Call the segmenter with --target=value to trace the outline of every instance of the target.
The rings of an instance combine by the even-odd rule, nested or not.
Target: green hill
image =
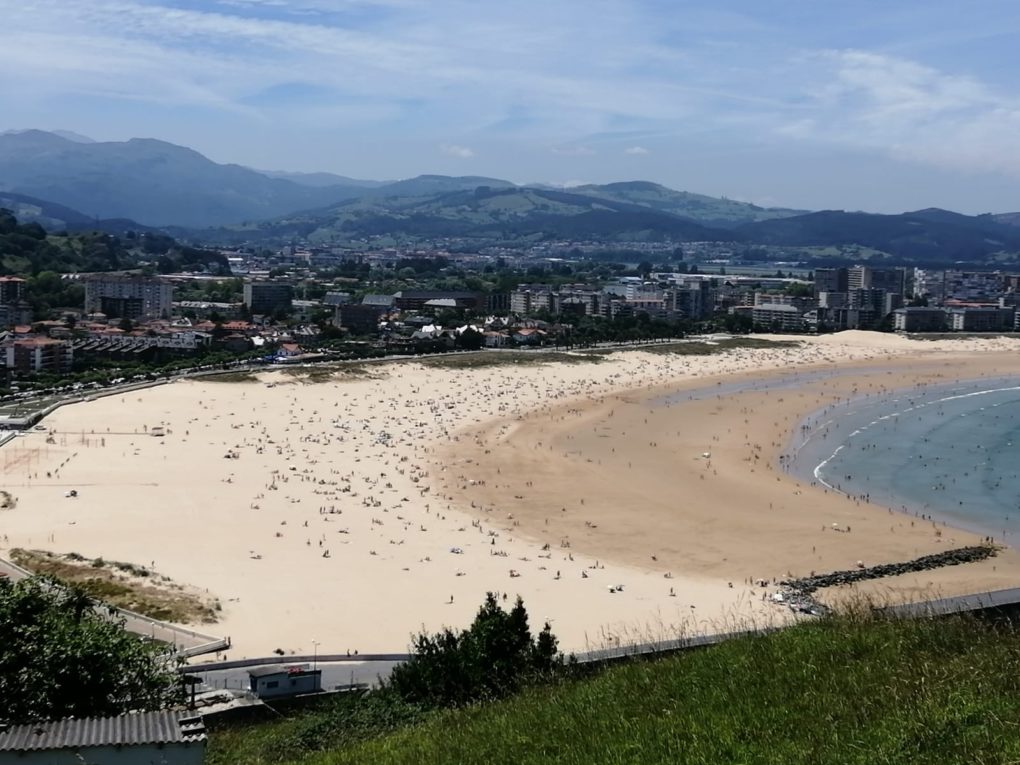
[[[383,196],[425,196],[460,191],[471,191],[479,187],[498,188],[514,188],[515,184],[504,180],[479,176],[460,176],[456,177],[426,174],[412,178],[390,183],[376,189],[373,193]]]
[[[399,730],[367,739],[362,721],[348,706],[342,716],[331,718],[328,709],[269,724],[213,733],[208,761],[211,765],[277,763],[296,765],[339,765],[347,763],[572,764],[613,763],[670,764],[771,763],[817,765],[928,763],[934,765],[1017,762],[1020,754],[1020,633],[968,618],[890,621],[850,616],[829,618],[765,636],[739,639],[698,651],[614,667],[594,676],[531,689],[509,700],[421,717],[379,714],[381,730]]]
[[[990,216],[969,216],[936,209],[929,209],[897,215],[883,215],[857,212],[827,211],[745,225],[738,228],[735,233],[750,242],[769,245],[801,247],[805,246],[860,245],[888,253],[901,262],[985,262],[998,253],[1020,253],[1020,229],[997,221]]]
[[[807,211],[781,208],[764,208],[753,204],[683,191],[677,191],[658,184],[644,181],[632,181],[574,187],[570,189],[571,193],[580,194],[634,204],[697,221],[707,226],[719,228],[732,228],[743,224],[801,215]]]
[[[112,234],[123,234],[129,231],[142,232],[153,230],[128,219],[94,219],[78,211],[59,204],[12,192],[0,192],[0,209],[10,210],[21,223],[37,223],[50,231],[99,231]]]
[[[520,241],[540,239],[575,239],[598,238],[610,241],[664,240],[683,241],[729,239],[733,234],[709,228],[691,220],[636,204],[561,191],[521,187],[499,188],[481,186],[476,188],[421,196],[366,196],[327,208],[287,216],[270,222],[234,229],[235,237],[273,238],[306,237],[314,241],[341,241],[378,236],[418,239],[457,237],[496,241]],[[216,233],[229,238],[230,230]]]
[[[60,274],[127,270],[147,267],[149,271],[205,270],[211,273],[227,275],[231,272],[225,257],[217,252],[182,246],[169,236],[147,232],[130,232],[123,236],[112,235],[102,231],[88,231],[54,234],[48,233],[39,222],[20,223],[11,211],[0,206],[0,275],[13,275],[26,279],[26,298],[38,318],[46,318],[53,309],[80,307],[83,300],[83,289],[81,283],[61,278]]]

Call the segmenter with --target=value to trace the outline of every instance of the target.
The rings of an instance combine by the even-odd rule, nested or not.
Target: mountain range
[[[62,204],[95,218],[128,218],[150,226],[176,225],[197,228],[269,218],[302,209],[323,206],[358,195],[363,189],[357,186],[332,185],[319,188],[267,176],[239,165],[218,165],[193,150],[152,139],[134,139],[124,142],[85,142],[42,131],[32,130],[0,135],[0,191],[17,193]]]
[[[0,134],[0,192],[15,193],[64,205],[92,218],[132,219],[144,225],[206,228],[268,220],[301,211],[326,208],[351,200],[425,197],[463,191],[522,188],[506,180],[476,176],[456,177],[429,175],[391,182],[354,179],[329,173],[260,172],[243,166],[218,164],[190,149],[154,139],[137,138],[122,142],[98,142],[75,133],[27,130]],[[641,182],[572,188],[571,194],[630,204],[712,225],[728,226],[801,212],[789,210],[768,210],[748,204],[667,189],[656,184]]]
[[[1020,213],[970,216],[934,208],[892,215],[839,211],[812,212],[782,208],[766,208],[743,202],[670,189],[655,183],[637,181],[560,188],[536,184],[523,187],[494,177],[425,175],[392,182],[355,179],[330,173],[262,172],[237,165],[217,164],[191,149],[152,139],[101,143],[72,132],[30,130],[0,134],[0,206],[13,210],[20,220],[36,221],[48,228],[117,232],[161,227],[193,241],[270,243],[303,239],[319,242],[342,243],[377,237],[406,241],[456,237],[479,241],[517,243],[553,239],[595,239],[603,241],[713,241],[787,248],[866,247],[904,262],[1015,262],[1020,252]]]

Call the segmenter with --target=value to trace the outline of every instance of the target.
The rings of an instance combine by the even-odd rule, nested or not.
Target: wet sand
[[[792,452],[791,435],[807,413],[826,408],[833,411],[860,397],[964,378],[1020,373],[1020,360],[1014,356],[950,355],[921,361],[885,359],[879,363],[844,365],[821,376],[782,371],[748,377],[745,390],[733,391],[733,380],[724,378],[731,391],[717,396],[702,382],[663,403],[664,390],[616,395],[594,404],[570,405],[512,424],[498,423],[476,430],[474,457],[448,456],[456,472],[445,491],[483,517],[512,514],[521,532],[545,544],[570,543],[572,547],[606,559],[668,572],[698,571],[739,584],[909,559],[978,542],[981,537],[948,526],[799,481],[787,474],[784,461]],[[989,562],[908,579],[911,597],[929,581],[946,595],[1015,586],[1020,572],[1017,553],[1008,550]]]

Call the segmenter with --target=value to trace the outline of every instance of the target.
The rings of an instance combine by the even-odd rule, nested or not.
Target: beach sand
[[[603,356],[599,363],[502,365],[452,369],[405,362],[363,365],[324,382],[306,382],[292,372],[264,372],[253,382],[184,381],[61,408],[43,422],[51,433],[31,432],[1,449],[3,488],[18,498],[15,509],[0,512],[1,546],[35,548],[145,564],[181,583],[207,589],[224,603],[221,621],[203,629],[232,637],[231,658],[266,655],[276,649],[297,653],[402,651],[417,630],[467,625],[488,590],[523,596],[536,629],[548,618],[566,650],[789,620],[789,612],[762,599],[768,590],[754,581],[899,560],[974,542],[974,536],[798,483],[776,466],[805,414],[863,393],[986,374],[1020,373],[1020,343],[1013,340],[914,341],[868,332],[806,339],[796,348],[740,349],[703,357],[629,351]],[[944,594],[1016,585],[1020,556],[1009,549],[993,560],[915,578],[901,589],[914,595],[930,581]],[[838,369],[839,376],[779,388],[655,404],[668,391],[695,390],[744,378]],[[147,434],[156,425],[167,430],[162,438]]]

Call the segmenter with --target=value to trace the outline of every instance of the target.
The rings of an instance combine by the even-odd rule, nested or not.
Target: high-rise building
[[[108,318],[147,319],[167,319],[171,317],[173,298],[173,285],[160,279],[127,275],[94,275],[85,278],[85,298],[84,305],[86,313],[104,313]]]
[[[32,336],[7,340],[3,347],[5,355],[5,366],[9,369],[24,373],[44,372],[65,372],[71,370],[73,363],[73,348],[71,342],[45,337]]]
[[[0,326],[8,327],[30,322],[32,318],[31,306],[22,298],[26,280],[12,276],[2,276],[0,280]]]
[[[926,270],[918,269],[915,276],[915,294],[928,298],[932,304],[941,304],[948,300],[981,301],[991,302],[996,299],[1006,287],[1007,277],[998,272],[970,272],[955,270]]]
[[[821,268],[814,270],[814,292],[816,299],[821,292],[833,293],[844,293],[848,291],[848,269],[844,268]]]
[[[291,310],[293,303],[293,287],[289,283],[270,281],[247,281],[243,287],[243,303],[251,314],[271,314],[281,311],[286,312]]]
[[[21,301],[26,281],[18,277],[10,276],[2,276],[0,279],[0,305],[15,305]]]
[[[709,281],[700,281],[687,284],[687,286],[666,292],[667,308],[671,311],[677,313],[690,320],[699,320],[711,314],[714,307],[715,294]]]
[[[908,282],[906,269],[900,268],[892,268],[880,269],[867,266],[855,266],[848,269],[847,282],[847,292],[859,289],[878,289],[897,294],[905,294]]]

